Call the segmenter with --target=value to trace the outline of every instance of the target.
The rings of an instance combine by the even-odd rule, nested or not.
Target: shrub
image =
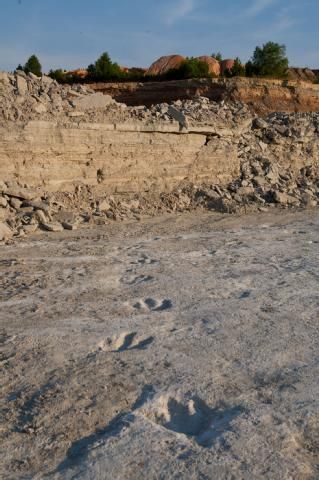
[[[37,76],[41,76],[42,74],[42,67],[36,55],[32,55],[28,60],[25,65],[23,69],[26,72],[24,73],[28,73],[30,72]]]
[[[269,42],[260,47],[256,46],[252,59],[246,66],[246,70],[247,76],[257,76],[281,78],[285,78],[287,75],[289,63],[286,54],[286,47],[277,43]]]
[[[66,76],[65,72],[61,69],[56,69],[58,70],[50,70],[48,76],[60,83],[66,83]]]
[[[179,68],[169,70],[163,77],[163,79],[170,80],[186,79],[195,78],[207,78],[212,76],[209,71],[209,67],[207,63],[202,61],[195,58],[187,58],[180,66]]]
[[[314,81],[315,84],[319,84],[319,75],[317,75],[316,79]]]
[[[235,60],[235,62],[232,68],[225,71],[225,76],[229,78],[239,76],[245,76],[246,74],[246,69],[244,64],[242,64],[242,63],[238,57]]]
[[[98,81],[119,80],[124,76],[118,64],[112,62],[108,53],[104,52],[95,63],[88,66],[88,75],[89,79]]]

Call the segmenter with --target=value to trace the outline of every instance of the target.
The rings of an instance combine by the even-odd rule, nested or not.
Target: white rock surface
[[[319,222],[317,213],[305,213],[232,217],[217,215],[173,216],[153,219],[134,225],[130,224],[89,231],[65,232],[56,237],[25,239],[19,244],[0,249],[0,271],[5,274],[5,288],[1,289],[0,319],[3,374],[2,391],[6,409],[1,428],[2,455],[0,469],[1,478],[45,478],[57,480],[224,479],[314,479],[317,475],[319,412],[318,252]]]

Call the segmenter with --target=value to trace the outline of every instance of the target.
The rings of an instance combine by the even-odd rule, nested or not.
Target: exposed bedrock
[[[192,99],[199,95],[207,97],[213,101],[229,100],[242,101],[248,104],[251,110],[260,115],[266,115],[275,111],[292,112],[304,112],[319,111],[319,85],[299,80],[279,80],[247,78],[235,78],[231,79],[219,78],[211,79],[197,79],[161,82],[140,82],[97,84],[89,85],[96,91],[111,95],[119,102],[124,102],[130,105],[148,105],[165,102],[170,102],[180,99]]]
[[[26,234],[39,224],[48,230],[61,229],[61,224],[52,223],[61,209],[76,211],[85,222],[97,218],[99,222],[141,214],[190,209],[200,207],[233,212],[252,206],[262,209],[266,206],[315,207],[319,202],[319,113],[275,113],[262,117],[253,114],[247,104],[238,101],[216,102],[204,97],[146,106],[129,107],[81,85],[63,87],[47,78],[38,79],[33,76],[1,74],[0,79],[0,221],[6,221],[17,233],[21,227]],[[74,228],[68,217],[59,216],[64,228]],[[7,230],[4,226],[2,237],[7,238]],[[121,202],[126,197],[134,203]]]

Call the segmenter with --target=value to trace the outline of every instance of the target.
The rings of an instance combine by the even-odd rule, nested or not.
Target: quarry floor
[[[0,477],[7,479],[164,479],[319,479],[319,210],[305,212],[279,212],[240,216],[195,213],[146,219],[135,223],[112,224],[91,230],[35,235],[0,248],[0,310],[1,380]]]

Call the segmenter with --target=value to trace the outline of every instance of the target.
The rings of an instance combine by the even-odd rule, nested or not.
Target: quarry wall
[[[61,86],[47,77],[38,78],[23,72],[12,75],[0,72],[0,243],[38,231],[55,232],[106,224],[111,221],[129,219],[133,221],[140,220],[141,216],[196,209],[208,209],[226,213],[244,213],[250,209],[260,211],[277,206],[281,208],[313,208],[319,206],[319,112],[274,113],[258,117],[246,103],[236,100],[239,91],[242,98],[250,93],[245,84],[235,83],[227,101],[215,102],[203,96],[152,105],[131,107],[117,102],[110,96],[81,85]],[[278,86],[278,103],[287,101]],[[277,86],[273,86],[271,97],[273,102]]]
[[[194,132],[181,133],[179,124],[167,125],[142,126],[138,124],[91,124],[83,122],[77,125],[71,124],[63,127],[56,122],[42,121],[29,121],[25,126],[17,127],[13,124],[1,129],[0,154],[0,178],[19,181],[32,185],[40,185],[49,190],[72,190],[76,184],[81,183],[94,186],[109,193],[122,192],[147,191],[152,188],[167,191],[184,179],[199,182],[211,179],[218,183],[226,183],[239,174],[239,160],[235,147],[229,142],[217,137],[212,138],[207,145],[208,128]]]
[[[95,90],[110,95],[119,102],[123,102],[129,105],[150,105],[165,102],[171,102],[180,99],[191,99],[199,95],[207,97],[213,101],[229,100],[246,102],[252,111],[260,115],[266,115],[274,111],[293,112],[304,112],[319,111],[319,85],[301,81],[243,78],[223,79],[217,78],[215,79],[197,79],[163,82],[138,82],[98,84],[89,85]]]
[[[296,99],[301,93],[289,82],[285,87],[280,81],[270,81],[266,84],[258,80],[238,79],[234,82],[222,80],[192,80],[187,83],[192,87],[201,86],[193,100],[177,100],[173,105],[161,104],[150,107],[131,107],[118,103],[112,98],[83,86],[61,86],[48,77],[39,78],[19,72],[14,75],[0,73],[0,180],[42,187],[49,191],[71,191],[79,184],[89,185],[106,194],[117,193],[146,192],[152,190],[169,191],[184,180],[198,183],[211,182],[217,185],[225,185],[237,178],[245,161],[273,161],[296,171],[308,165],[317,168],[319,161],[319,115],[314,113],[270,116],[266,119],[259,118],[248,108],[249,99],[266,96],[278,106],[280,102],[293,105],[292,96]],[[307,84],[307,89],[302,90],[303,99],[299,104],[305,109],[307,91],[309,96],[309,109],[317,100],[319,109],[319,89],[314,85]],[[213,85],[218,90],[223,84],[229,98],[228,102],[215,103],[208,99]],[[236,100],[239,96],[247,102],[243,103]],[[198,93],[204,93],[207,97],[199,97]],[[162,82],[157,88],[164,88]]]

